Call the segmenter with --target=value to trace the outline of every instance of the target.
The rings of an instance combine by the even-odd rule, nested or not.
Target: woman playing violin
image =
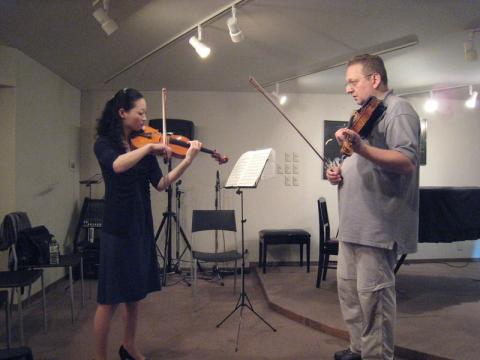
[[[148,293],[160,290],[161,285],[155,248],[153,223],[150,198],[150,183],[157,191],[162,191],[179,178],[190,165],[200,150],[201,142],[191,141],[185,157],[175,168],[163,176],[155,155],[159,155],[169,158],[172,152],[168,145],[161,143],[151,143],[136,149],[131,145],[130,136],[132,132],[141,130],[146,120],[147,104],[141,93],[134,89],[128,88],[119,91],[106,104],[97,127],[97,139],[94,146],[94,151],[100,165],[105,184],[105,207],[101,241],[97,307],[94,323],[94,330],[96,341],[95,360],[103,360],[107,358],[106,350],[110,323],[118,304],[124,303],[124,337],[119,352],[121,359],[146,359],[137,347],[135,339],[140,300],[146,297]]]

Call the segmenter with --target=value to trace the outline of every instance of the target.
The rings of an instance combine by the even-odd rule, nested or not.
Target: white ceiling
[[[128,86],[144,90],[153,90],[165,87],[174,90],[249,91],[248,76],[253,74],[261,83],[269,83],[324,68],[346,59],[363,50],[388,48],[395,40],[408,36],[419,39],[417,45],[385,55],[391,86],[400,92],[410,90],[480,82],[480,61],[466,63],[463,54],[463,43],[467,38],[467,29],[480,27],[480,0],[249,0],[237,9],[239,24],[245,35],[245,41],[235,44],[230,41],[226,24],[227,14],[207,25],[203,32],[204,40],[213,49],[210,57],[203,60],[198,57],[185,38],[162,50],[106,84],[106,80],[123,68],[169,39],[232,2],[219,0],[111,0],[111,17],[119,24],[119,30],[107,37],[92,15],[92,0],[1,0],[0,5],[0,43],[17,48],[44,65],[76,87],[82,89],[116,89]],[[281,84],[282,89],[291,92],[311,92],[338,93],[343,91],[344,67],[338,67]],[[475,42],[480,53],[480,32]]]

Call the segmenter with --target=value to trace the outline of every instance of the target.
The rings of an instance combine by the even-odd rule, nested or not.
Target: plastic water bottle
[[[59,250],[59,246],[57,241],[55,237],[52,237],[49,247],[50,263],[54,265],[59,264],[59,259],[60,255]]]

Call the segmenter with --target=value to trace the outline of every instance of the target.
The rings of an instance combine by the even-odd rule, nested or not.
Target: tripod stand
[[[240,195],[241,201],[241,224],[242,234],[241,238],[242,248],[242,256],[241,279],[241,292],[238,299],[237,303],[233,311],[232,311],[219,323],[215,326],[218,328],[231,316],[240,308],[240,317],[237,332],[236,342],[236,346],[235,351],[238,352],[238,346],[240,331],[242,320],[243,314],[243,310],[245,307],[252,312],[269,327],[276,333],[276,329],[271,325],[261,316],[254,310],[249,298],[246,292],[245,287],[245,264],[244,231],[244,225],[246,221],[244,217],[243,195],[243,191],[238,187],[236,194]]]
[[[155,236],[155,242],[156,244],[165,225],[165,242],[163,255],[159,247],[157,244],[157,249],[164,262],[162,284],[166,287],[166,274],[172,272],[172,223],[174,220],[176,225],[177,239],[176,248],[177,262],[176,267],[178,268],[181,256],[188,250],[191,251],[191,246],[178,220],[176,213],[172,211],[172,185],[170,184],[166,190],[167,194],[167,211],[163,213],[163,218]],[[186,246],[180,257],[179,255],[179,240],[178,235],[180,234]],[[180,193],[177,185],[177,213],[179,210]],[[172,171],[172,164],[171,159],[168,162],[168,172]]]

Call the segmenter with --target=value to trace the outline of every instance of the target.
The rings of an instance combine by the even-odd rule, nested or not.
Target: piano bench
[[[260,231],[259,232],[259,266],[263,268],[263,273],[266,273],[267,251],[269,245],[292,244],[299,245],[300,255],[300,266],[303,266],[303,248],[306,244],[307,272],[310,272],[310,233],[301,229],[280,229],[274,230],[265,229]]]

